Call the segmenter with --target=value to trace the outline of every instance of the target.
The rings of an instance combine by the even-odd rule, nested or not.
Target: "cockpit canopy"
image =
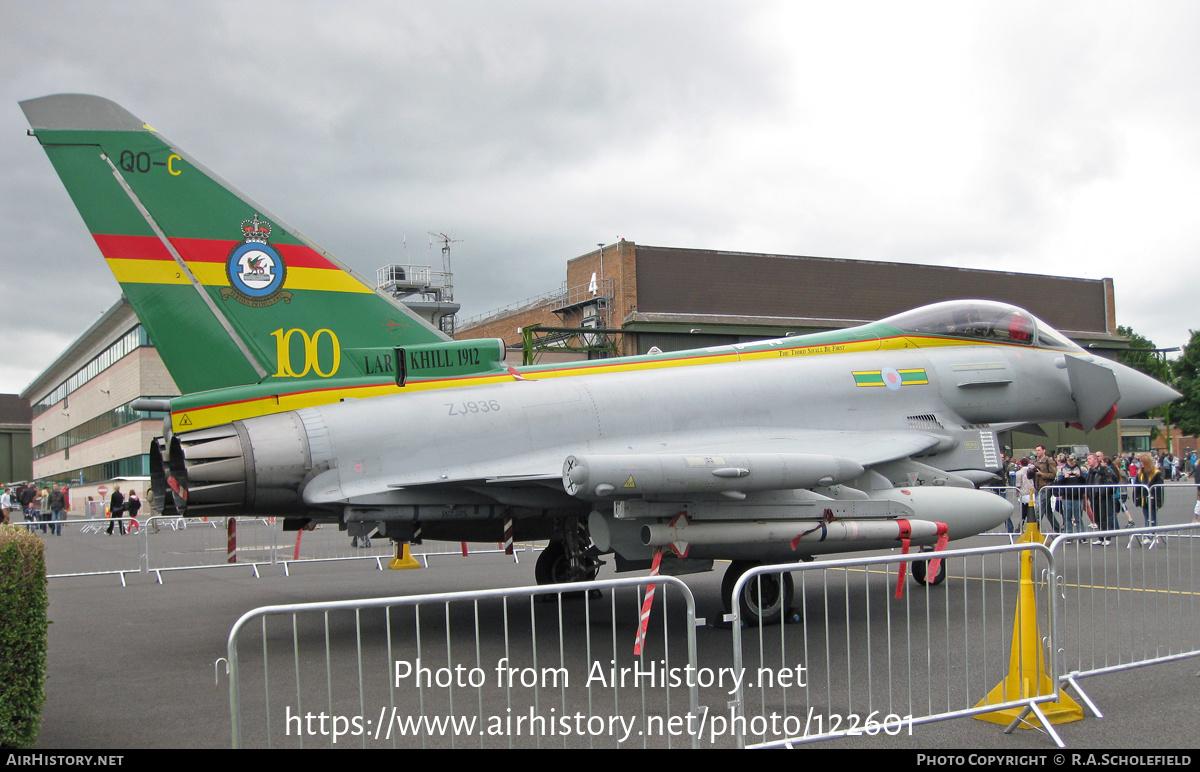
[[[1016,306],[989,300],[955,300],[928,305],[886,318],[882,322],[908,333],[957,337],[996,343],[1004,343],[1074,351],[1080,349],[1065,336],[1027,311]]]

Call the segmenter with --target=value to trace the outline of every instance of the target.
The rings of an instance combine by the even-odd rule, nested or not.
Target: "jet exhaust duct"
[[[306,508],[298,493],[301,483],[312,467],[308,438],[300,417],[294,412],[290,412],[258,417],[175,436],[171,438],[164,488],[171,491],[176,511],[191,516],[226,516],[244,514],[294,514]]]

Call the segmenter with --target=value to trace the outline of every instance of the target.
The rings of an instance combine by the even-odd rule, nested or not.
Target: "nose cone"
[[[1117,406],[1117,416],[1122,417],[1136,415],[1176,400],[1182,396],[1179,392],[1154,378],[1124,365],[1113,363],[1113,369],[1117,380],[1120,396]]]

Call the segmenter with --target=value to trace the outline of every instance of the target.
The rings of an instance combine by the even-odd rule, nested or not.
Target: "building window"
[[[32,412],[35,417],[59,402],[67,399],[68,395],[85,384],[125,356],[141,346],[151,346],[148,336],[142,325],[138,324],[40,400],[32,405]]]
[[[1121,449],[1123,453],[1126,452],[1141,453],[1150,451],[1151,447],[1150,437],[1146,435],[1138,436],[1125,436],[1121,438]]]
[[[119,427],[142,420],[160,420],[167,414],[161,411],[147,412],[138,411],[131,408],[129,403],[102,414],[43,442],[33,448],[33,459],[39,459],[91,439]]]
[[[149,453],[116,460],[54,475],[46,479],[47,483],[57,482],[71,486],[84,485],[102,482],[122,477],[149,477]]]

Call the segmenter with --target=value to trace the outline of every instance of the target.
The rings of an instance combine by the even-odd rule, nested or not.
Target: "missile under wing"
[[[283,516],[292,527],[321,520],[406,541],[423,537],[483,541],[550,539],[535,569],[540,583],[585,579],[610,555],[619,570],[647,567],[657,553],[666,572],[705,570],[717,559],[732,560],[724,586],[756,563],[804,560],[819,554],[910,545],[927,546],[988,531],[1013,513],[1005,499],[974,489],[1000,468],[996,431],[1030,422],[1067,421],[1089,429],[1170,401],[1177,393],[1141,373],[1089,354],[1025,310],[995,301],[961,300],[928,306],[859,327],[784,339],[654,355],[520,368],[508,366],[498,341],[444,341],[350,277],[339,264],[287,226],[282,236],[263,233],[277,219],[208,172],[120,107],[95,97],[60,95],[21,104],[122,286],[142,293],[141,308],[159,329],[193,333],[155,336],[165,363],[202,387],[171,402],[171,433],[151,447],[156,499],[190,515],[265,514]],[[785,573],[769,602],[746,613],[776,619],[787,604],[791,582]],[[237,364],[226,373],[195,365],[196,352],[211,344]],[[348,314],[367,323],[344,324]]]

